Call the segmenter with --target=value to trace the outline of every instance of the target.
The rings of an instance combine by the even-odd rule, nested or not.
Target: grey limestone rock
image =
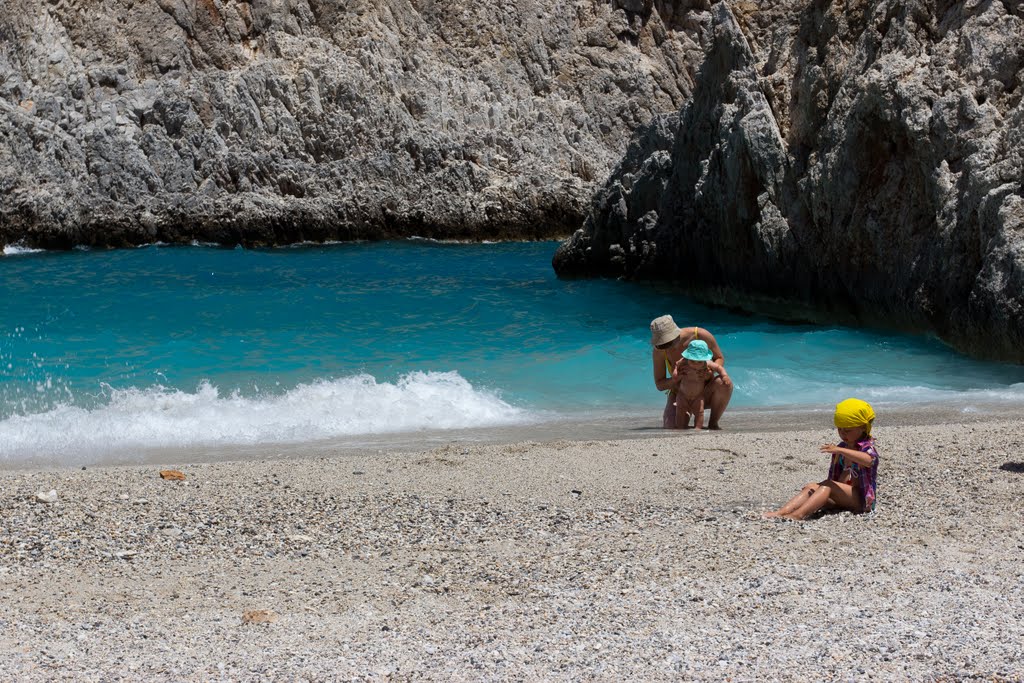
[[[707,24],[702,2],[665,3],[648,0],[444,3],[425,0],[0,0],[0,242],[59,248],[77,244],[118,246],[162,240],[257,244],[415,235],[470,239],[566,235],[581,224],[590,197],[622,154],[632,131],[657,113],[676,110],[688,97]]]
[[[1024,361],[1024,58],[1024,5],[1020,2],[937,2],[874,0],[839,5],[801,2],[722,2],[711,6],[705,59],[698,70],[691,98],[679,110],[674,135],[666,135],[662,117],[637,132],[624,157],[596,196],[587,223],[559,248],[553,262],[558,273],[672,278],[706,300],[797,318],[868,323],[931,331],[970,354]]]

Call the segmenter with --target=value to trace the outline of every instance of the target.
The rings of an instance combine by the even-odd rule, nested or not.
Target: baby
[[[675,367],[673,377],[678,378],[676,405],[676,427],[690,428],[690,417],[693,416],[693,428],[700,429],[704,427],[705,396],[708,383],[712,381],[717,374],[726,378],[725,368],[712,360],[713,354],[705,341],[695,340],[689,343]]]

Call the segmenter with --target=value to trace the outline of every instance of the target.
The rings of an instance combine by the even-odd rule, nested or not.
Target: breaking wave
[[[101,402],[92,408],[63,404],[41,413],[11,416],[0,422],[0,463],[13,464],[41,459],[62,464],[74,464],[105,455],[142,449],[308,442],[350,436],[522,424],[532,420],[529,412],[506,403],[494,392],[477,389],[457,373],[411,372],[393,383],[379,383],[369,374],[302,384],[281,394],[244,396],[237,392],[224,395],[216,386],[204,381],[193,393],[159,386],[124,389],[105,388]]]

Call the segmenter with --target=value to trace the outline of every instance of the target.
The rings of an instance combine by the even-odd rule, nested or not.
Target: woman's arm
[[[674,377],[666,375],[666,357],[665,353],[657,349],[652,349],[653,365],[653,373],[655,385],[659,391],[672,390],[676,389],[678,384],[678,379]]]
[[[828,444],[821,446],[820,451],[842,456],[846,459],[855,463],[863,467],[871,467],[874,462],[873,456],[859,450],[839,447],[838,445]]]
[[[708,369],[715,375],[721,377],[723,384],[728,385],[732,382],[721,362],[708,361],[707,365]]]

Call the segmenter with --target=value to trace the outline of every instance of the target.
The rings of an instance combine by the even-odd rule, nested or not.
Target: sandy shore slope
[[[804,482],[824,476],[827,460],[816,449],[835,434],[826,426],[779,432],[680,433],[660,438],[503,444],[453,443],[420,452],[369,453],[246,462],[0,472],[0,680],[57,680],[845,680],[1024,679],[1024,422],[998,418],[952,424],[882,424],[876,428],[881,456],[879,508],[872,516],[835,514],[802,523],[761,520],[760,512],[789,498]],[[183,470],[184,483],[159,479],[162,466]],[[34,493],[56,489],[58,500],[51,504],[32,501]]]

